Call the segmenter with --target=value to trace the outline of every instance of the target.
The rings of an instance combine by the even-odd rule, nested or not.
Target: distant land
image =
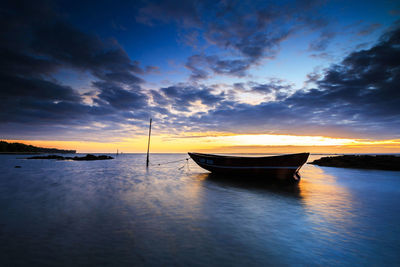
[[[25,159],[46,159],[65,160],[86,161],[101,160],[105,160],[114,159],[113,157],[106,155],[101,155],[97,156],[90,154],[85,155],[87,156],[77,157],[78,156],[72,157],[65,157],[57,155],[40,156],[36,156],[27,158]]]
[[[323,157],[312,162],[308,164],[311,164],[321,166],[332,167],[351,168],[370,169],[383,170],[387,170],[400,171],[400,157],[393,155],[342,155],[344,156],[327,157]]]
[[[0,153],[5,154],[29,154],[50,153],[62,153],[75,154],[77,150],[65,150],[53,148],[45,148],[28,145],[21,143],[9,143],[4,141],[0,141]]]

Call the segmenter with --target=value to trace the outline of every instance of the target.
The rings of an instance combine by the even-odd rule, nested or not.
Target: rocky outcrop
[[[323,157],[308,164],[312,164],[320,166],[336,167],[349,168],[370,169],[383,170],[389,170],[400,171],[400,157],[392,155],[342,155],[344,156],[327,157]]]

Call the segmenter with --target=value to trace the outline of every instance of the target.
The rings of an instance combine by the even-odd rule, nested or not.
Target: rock
[[[82,157],[74,157],[73,160],[84,160],[88,161],[95,160],[104,160],[113,159],[113,157],[105,155],[96,156],[91,154],[87,154],[86,156]]]
[[[400,171],[400,157],[392,155],[342,155],[344,156],[327,157],[323,157],[310,163],[315,165],[332,167],[353,168],[366,169],[389,170]]]
[[[26,158],[29,159],[50,159],[62,160],[66,159],[62,156],[54,155],[48,155],[46,156],[37,156]]]

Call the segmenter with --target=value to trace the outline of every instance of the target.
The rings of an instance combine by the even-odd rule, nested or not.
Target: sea
[[[213,176],[199,167],[191,160],[186,161],[187,154],[150,154],[150,168],[145,167],[146,154],[110,154],[114,160],[91,161],[26,160],[27,155],[0,155],[0,266],[281,266],[400,266],[400,172],[322,167],[306,164],[300,171],[302,179],[297,185],[263,184]],[[309,162],[322,156],[311,155]]]

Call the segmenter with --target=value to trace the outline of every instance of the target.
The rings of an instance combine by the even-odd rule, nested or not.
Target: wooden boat
[[[188,152],[189,156],[201,167],[211,172],[216,174],[241,176],[246,178],[259,177],[261,176],[268,180],[277,179],[283,181],[293,181],[298,182],[300,179],[299,170],[307,161],[309,153],[288,154],[275,156],[253,157],[224,156],[218,155],[195,153]]]

